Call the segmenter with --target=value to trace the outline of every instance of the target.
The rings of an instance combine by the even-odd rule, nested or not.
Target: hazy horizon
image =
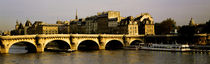
[[[84,18],[88,16],[92,16],[97,14],[97,12],[109,11],[110,10],[116,11],[120,11],[122,17],[130,16],[134,16],[138,15],[142,13],[149,13],[153,18],[155,23],[160,22],[168,18],[172,18],[176,21],[177,25],[184,25],[188,24],[191,17],[195,20],[195,23],[204,23],[209,20],[210,20],[210,4],[210,0],[0,0],[0,30],[10,30],[14,29],[17,18],[20,22],[24,23],[28,18],[32,23],[35,21],[43,21],[50,24],[55,24],[57,20],[68,21],[75,18],[76,10],[77,8],[79,18]]]

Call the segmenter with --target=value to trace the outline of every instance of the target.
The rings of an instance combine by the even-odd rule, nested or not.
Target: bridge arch
[[[80,42],[79,42],[76,49],[79,50],[99,50],[100,45],[98,45],[100,44],[93,40],[84,40]]]
[[[44,51],[53,50],[66,50],[71,49],[71,47],[70,43],[64,40],[52,40],[47,42],[46,42],[43,48],[44,48]]]
[[[124,45],[125,47],[125,45],[122,41],[118,40],[111,40],[109,41],[105,44],[105,49],[107,50],[118,49],[122,49]]]
[[[37,48],[36,44],[28,41],[17,41],[19,42],[14,42],[9,44],[8,49],[8,51],[6,52],[11,53],[33,53],[37,52]],[[18,48],[21,50],[11,50],[13,49],[17,49]],[[17,45],[18,46],[13,46],[13,45]],[[28,51],[24,51],[24,49],[26,50]]]
[[[144,43],[144,41],[140,40],[133,40],[128,44],[131,46],[137,46],[141,43]]]

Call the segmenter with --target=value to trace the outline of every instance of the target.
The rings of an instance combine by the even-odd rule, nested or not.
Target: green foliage
[[[156,29],[155,27],[156,33],[157,34],[170,34],[170,32],[176,28],[176,23],[173,19],[169,18],[165,20],[164,20],[159,24],[160,23],[156,23],[155,25]]]
[[[206,24],[201,24],[194,26],[183,26],[179,28],[178,32],[179,36],[178,34],[179,38],[179,40],[183,42],[180,43],[182,43],[194,44],[196,42],[193,41],[195,37],[194,35],[197,33],[210,33],[210,29],[209,31],[210,25],[210,19],[207,23],[206,21]]]
[[[207,22],[206,23],[204,29],[203,29],[205,33],[210,33],[210,20]]]
[[[188,36],[193,36],[196,32],[196,27],[194,26],[182,26],[178,31],[179,35],[181,36],[190,37]]]
[[[196,32],[199,33],[206,33],[204,29],[206,25],[207,24],[200,24],[196,26]]]
[[[155,23],[155,34],[161,34],[160,25],[160,23]]]
[[[184,26],[180,27],[180,29],[178,31],[179,36],[179,40],[182,42],[179,42],[184,44],[185,43],[193,44],[194,42],[193,41],[194,35],[197,31],[196,32],[196,27],[194,26]]]

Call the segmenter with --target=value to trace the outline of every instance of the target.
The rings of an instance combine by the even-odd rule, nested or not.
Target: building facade
[[[155,35],[154,26],[154,21],[150,14],[148,13],[142,13],[141,15],[137,16],[134,20],[138,22],[139,30],[139,34],[151,35]]]
[[[128,34],[131,35],[138,35],[139,34],[138,31],[138,26],[137,22],[133,21],[130,21],[129,25],[128,26]]]
[[[71,20],[70,22],[68,21],[57,21],[56,24],[47,24],[41,21],[36,21],[33,25],[28,19],[24,25],[20,23],[17,22],[15,27],[15,31],[14,32],[22,35],[27,34],[66,34],[70,33],[75,34],[112,34],[124,34],[135,35],[142,34],[149,35],[153,35],[155,34],[154,29],[154,21],[152,17],[147,13],[142,13],[142,14],[135,17],[131,16],[125,17],[121,17],[119,11],[109,11],[105,12],[100,12],[96,15],[84,18],[79,19],[76,12],[76,18]]]
[[[76,20],[71,21],[71,25],[70,23],[71,29],[71,33],[77,33],[94,34],[129,34],[136,35],[136,33],[141,34],[149,35],[153,35],[155,34],[154,29],[154,21],[152,17],[147,13],[142,13],[142,14],[137,16],[137,17],[130,16],[126,17],[121,17],[119,11],[108,11],[106,12],[101,12],[97,13],[97,15],[92,16],[84,18],[86,19],[81,21],[82,20],[74,21]],[[135,29],[129,29],[130,27],[134,27]],[[133,24],[136,23],[137,23],[137,25]],[[138,30],[138,31],[134,31],[137,30],[136,29]],[[133,31],[131,30],[135,30]],[[137,26],[139,27],[136,27]]]
[[[18,20],[16,23],[15,30],[13,30],[11,31],[12,35],[23,35],[38,34],[68,34],[70,33],[70,29],[69,22],[65,21],[64,22],[60,21],[55,22],[58,24],[47,24],[41,21],[35,21],[35,22],[33,25],[28,19],[24,25],[23,24],[18,22]]]

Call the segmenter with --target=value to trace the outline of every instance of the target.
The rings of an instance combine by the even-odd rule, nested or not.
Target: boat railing
[[[185,49],[189,48],[189,45],[183,45],[185,46],[178,44],[173,44],[175,45],[171,44],[146,44],[143,46],[154,48],[161,48],[174,49]]]

